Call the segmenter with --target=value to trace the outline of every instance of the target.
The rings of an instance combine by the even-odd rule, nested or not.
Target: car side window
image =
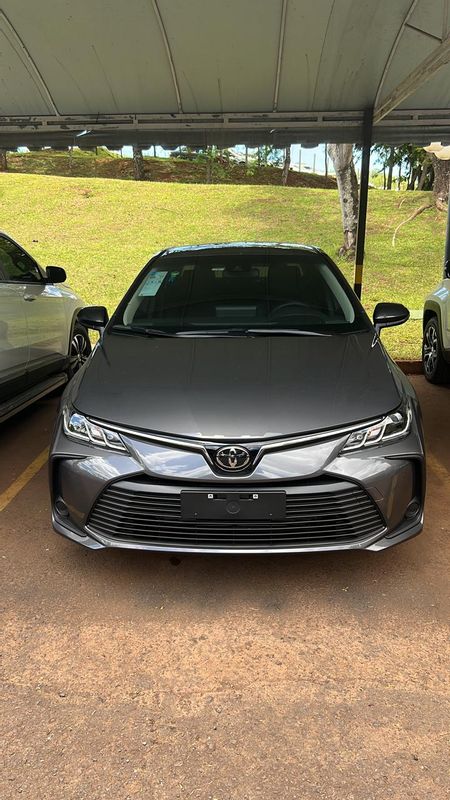
[[[10,240],[0,237],[0,281],[30,283],[42,282],[43,278],[35,261],[19,247]]]

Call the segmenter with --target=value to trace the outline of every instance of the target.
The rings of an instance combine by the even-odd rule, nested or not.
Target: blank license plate
[[[286,492],[201,492],[181,491],[181,516],[183,520],[244,520],[284,520],[286,515]]]

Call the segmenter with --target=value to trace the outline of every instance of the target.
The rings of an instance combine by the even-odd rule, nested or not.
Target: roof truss
[[[268,142],[279,147],[295,143],[314,145],[323,142],[349,142],[362,143],[364,113],[359,111],[343,112],[272,112],[256,114],[164,114],[96,115],[0,117],[0,146],[14,147],[27,144],[62,146],[82,144],[94,146],[104,144],[114,147],[135,143],[143,146],[158,145],[173,147],[182,144],[202,147],[212,143],[223,147],[237,144],[260,145]],[[412,110],[398,110],[385,117],[373,129],[373,141],[378,143],[397,144],[408,142],[425,145],[431,140],[450,141],[450,108],[430,111]]]

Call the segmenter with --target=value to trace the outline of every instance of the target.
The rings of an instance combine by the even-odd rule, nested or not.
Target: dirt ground
[[[421,376],[414,379],[423,407],[429,457],[425,531],[414,540],[378,554],[361,552],[264,557],[183,556],[111,551],[89,552],[51,532],[45,467],[8,503],[0,515],[2,623],[1,799],[24,797],[34,800],[172,800],[190,798],[204,800],[401,800],[442,800],[448,797],[449,682],[448,665],[450,510],[450,389],[429,387]],[[4,424],[0,431],[0,505],[9,487],[48,443],[57,401],[51,398]]]

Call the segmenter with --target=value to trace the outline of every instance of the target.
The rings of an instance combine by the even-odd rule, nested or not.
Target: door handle
[[[23,297],[25,301],[26,301],[30,302],[35,300],[36,298],[36,296],[34,295],[26,295],[26,293]]]

